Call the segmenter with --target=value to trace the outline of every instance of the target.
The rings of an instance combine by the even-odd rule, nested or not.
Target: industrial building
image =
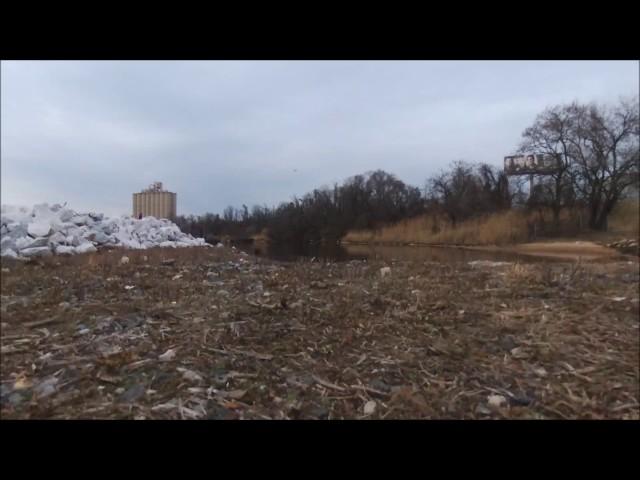
[[[162,182],[155,182],[150,186],[141,192],[133,194],[133,216],[137,218],[141,217],[150,216],[158,218],[164,218],[174,220],[177,214],[177,197],[176,193],[163,190]]]

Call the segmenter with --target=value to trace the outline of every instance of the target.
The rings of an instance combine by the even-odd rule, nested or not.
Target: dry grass
[[[454,227],[444,216],[430,214],[405,220],[374,230],[358,230],[350,231],[341,239],[345,243],[397,244],[446,244],[469,245],[502,245],[526,242],[537,236],[544,236],[544,232],[540,225],[553,226],[553,216],[550,210],[527,212],[516,210],[511,210],[461,222]],[[640,237],[640,208],[637,200],[625,200],[619,204],[609,217],[609,234]],[[589,213],[564,210],[560,215],[561,231],[557,232],[561,236],[573,237],[577,235],[589,237],[585,229]],[[533,228],[534,223],[538,226],[534,232]]]
[[[616,233],[625,234],[636,238],[640,237],[640,204],[637,199],[628,199],[619,203],[610,215],[609,222],[609,230]]]
[[[375,231],[349,231],[342,240],[346,243],[414,243],[437,244],[490,245],[504,244],[522,242],[528,240],[528,234],[527,215],[518,211],[508,211],[486,217],[470,220],[460,223],[455,227],[441,216],[426,215],[402,221],[393,225],[387,226]]]
[[[516,263],[504,270],[505,278],[510,284],[514,284],[532,282],[542,282],[545,276],[544,271],[539,267],[526,264]]]
[[[528,233],[527,218],[525,214],[515,211],[507,211],[507,212],[495,214],[486,218],[470,220],[462,223],[457,228],[446,228],[432,238],[437,243],[472,244],[479,244],[483,245],[494,244],[498,245],[522,242],[528,239]]]
[[[261,243],[265,243],[269,242],[269,234],[267,229],[266,228],[259,232],[259,233],[255,234],[251,237],[254,241],[255,242]]]

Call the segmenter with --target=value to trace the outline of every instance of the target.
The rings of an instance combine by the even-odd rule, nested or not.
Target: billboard
[[[530,154],[528,155],[522,155],[508,156],[504,157],[504,171],[509,175],[532,174],[550,174],[556,172],[559,167],[558,158],[550,155],[535,154]]]

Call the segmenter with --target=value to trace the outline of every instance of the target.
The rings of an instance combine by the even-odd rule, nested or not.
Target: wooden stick
[[[27,322],[22,325],[26,327],[29,328],[33,328],[48,324],[55,323],[60,321],[60,318],[54,318],[56,317],[52,318],[49,318],[49,319],[31,322]]]
[[[350,385],[350,388],[360,389],[365,391],[369,393],[377,394],[377,395],[389,397],[391,394],[374,389],[363,385]]]
[[[313,375],[313,379],[319,384],[328,388],[334,389],[340,391],[345,391],[346,389],[337,385],[331,383],[327,381],[322,379],[319,377],[315,375]]]
[[[273,355],[267,354],[263,354],[255,352],[238,350],[230,350],[232,349],[225,350],[213,348],[211,347],[207,347],[207,350],[226,355],[231,355],[236,354],[243,355],[255,358],[262,360],[269,360],[273,358]]]

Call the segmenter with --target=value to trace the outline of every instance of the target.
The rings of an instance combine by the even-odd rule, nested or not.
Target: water
[[[380,246],[358,245],[310,245],[302,247],[284,244],[245,244],[237,243],[236,247],[250,254],[279,261],[295,261],[302,258],[315,258],[322,261],[342,262],[342,261],[372,259],[389,261],[393,260],[422,262],[427,261],[448,262],[466,262],[478,260],[518,262],[525,263],[548,261],[552,261],[552,259],[523,255],[510,252],[494,252],[441,247],[413,246]]]

